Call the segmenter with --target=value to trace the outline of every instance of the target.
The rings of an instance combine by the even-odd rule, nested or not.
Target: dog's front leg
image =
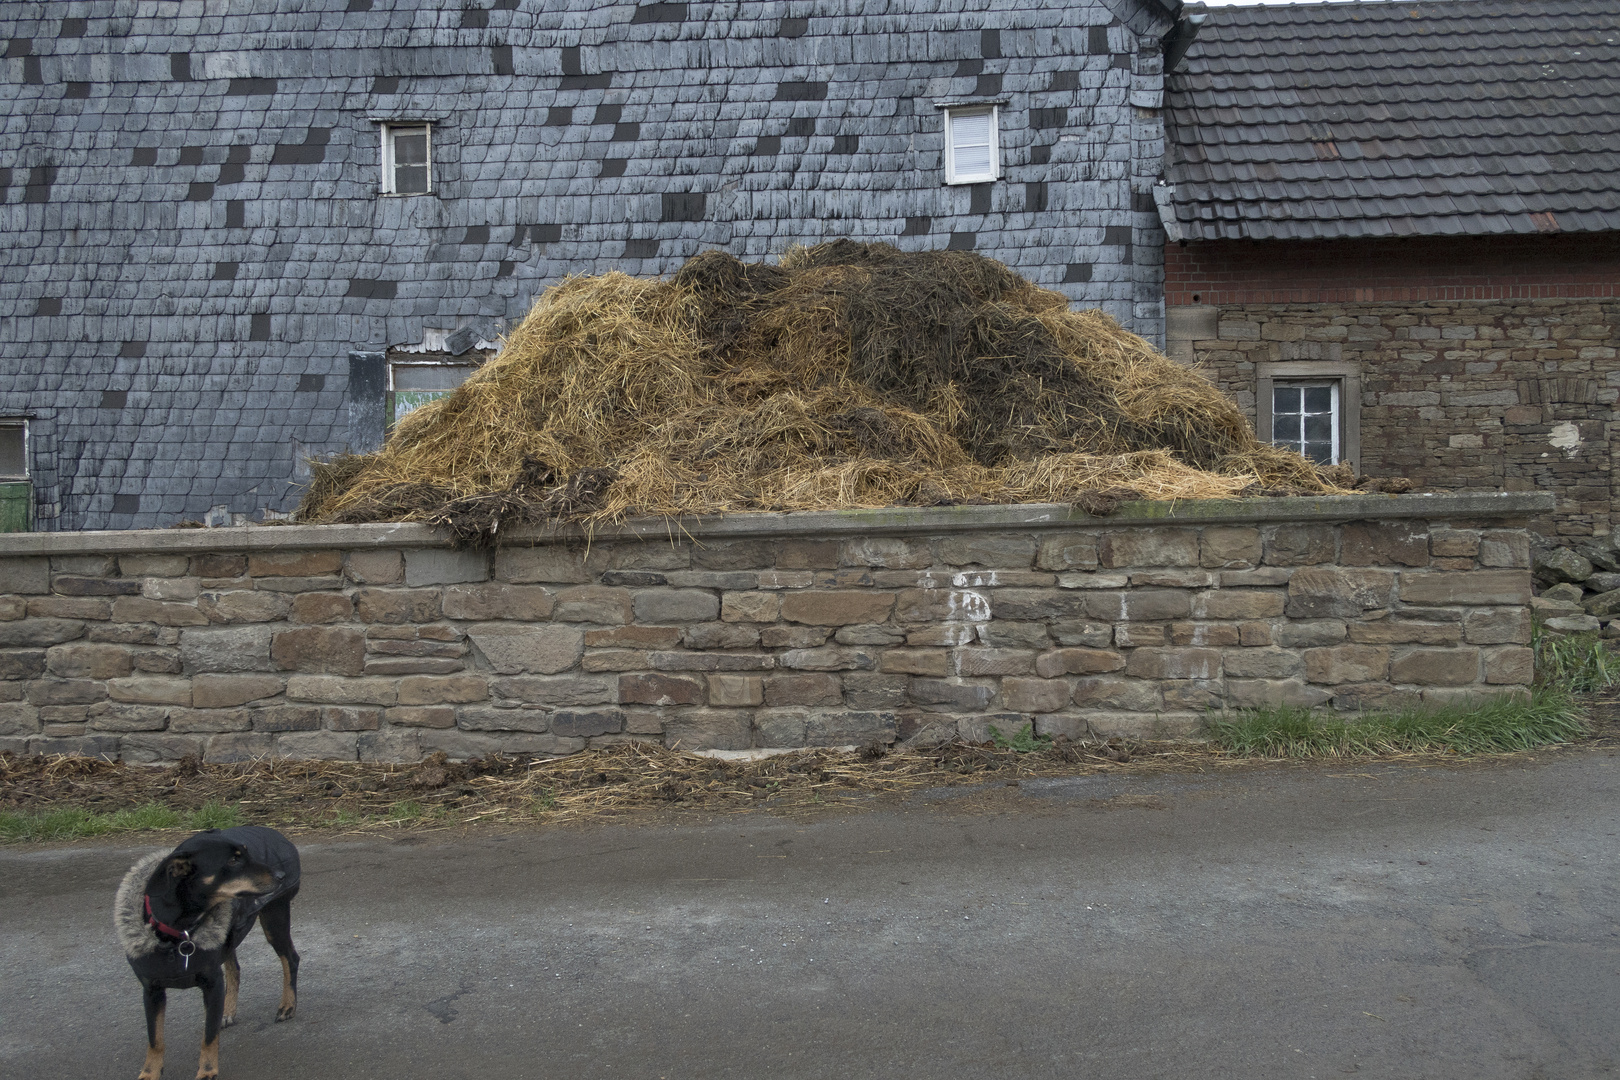
[[[234,950],[229,950],[223,957],[222,966],[225,982],[225,989],[222,1022],[222,1028],[234,1025],[238,1002],[240,979],[240,967]]]
[[[166,1008],[166,991],[162,986],[142,985],[148,1038],[148,1048],[142,1069],[137,1080],[159,1080],[163,1068],[164,1052],[164,1023]]]
[[[199,979],[199,986],[205,997],[205,1024],[204,1039],[200,1053],[196,1080],[217,1080],[219,1073],[219,1042],[224,1008],[225,986],[222,978],[212,978],[206,981]]]

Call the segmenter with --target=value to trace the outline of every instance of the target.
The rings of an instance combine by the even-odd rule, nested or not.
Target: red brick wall
[[[1569,298],[1607,298],[1620,296],[1620,235],[1610,233],[1510,237],[1300,241],[1224,241],[1166,245],[1166,305],[1226,305],[1241,304]]]

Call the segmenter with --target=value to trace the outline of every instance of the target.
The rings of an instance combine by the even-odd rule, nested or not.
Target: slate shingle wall
[[[568,273],[668,274],[703,247],[723,247],[746,259],[776,258],[788,245],[846,237],[922,247],[970,247],[1158,339],[1163,236],[1147,192],[1161,165],[1157,39],[1168,23],[1156,0],[1030,3],[1012,10],[936,0],[629,5],[550,2],[463,10],[460,1],[300,0],[154,5],[81,0],[9,4],[1,12],[0,127],[0,415],[33,415],[38,522],[56,529],[158,526],[223,505],[239,513],[291,508],[300,455],[366,447],[372,410],[349,392],[351,352],[422,341],[424,329],[495,328],[522,315],[538,292]],[[942,185],[940,100],[1003,99],[1003,180],[987,189]],[[434,120],[434,196],[378,198],[378,121]]]

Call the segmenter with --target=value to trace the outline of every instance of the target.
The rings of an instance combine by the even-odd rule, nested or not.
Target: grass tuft
[[[1538,621],[1532,628],[1536,685],[1575,694],[1595,692],[1620,682],[1620,656],[1595,633],[1563,636],[1547,632]]]
[[[1466,754],[1516,751],[1580,738],[1585,732],[1580,710],[1565,693],[1540,690],[1528,700],[1505,697],[1447,706],[1362,714],[1343,720],[1296,706],[1243,711],[1208,721],[1209,735],[1218,746],[1234,754],[1273,757],[1346,757],[1392,753],[1443,752]]]
[[[114,833],[187,829],[193,831],[211,828],[228,828],[246,823],[239,807],[212,801],[190,812],[181,812],[154,802],[111,812],[99,812],[77,807],[66,807],[43,811],[0,811],[0,840],[8,842],[50,842],[91,838]]]

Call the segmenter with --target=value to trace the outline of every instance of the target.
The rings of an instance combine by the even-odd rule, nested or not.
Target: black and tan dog
[[[163,1068],[166,990],[196,987],[202,990],[205,1001],[205,1030],[196,1080],[211,1080],[219,1075],[219,1030],[235,1021],[240,975],[235,949],[259,919],[267,939],[281,961],[285,980],[276,1021],[291,1019],[295,1010],[299,959],[290,934],[290,903],[299,890],[300,870],[297,849],[275,829],[249,826],[197,833],[169,852],[155,852],[136,863],[125,877],[116,895],[114,918],[120,941],[143,990],[149,1047],[139,1080],[158,1080]]]

